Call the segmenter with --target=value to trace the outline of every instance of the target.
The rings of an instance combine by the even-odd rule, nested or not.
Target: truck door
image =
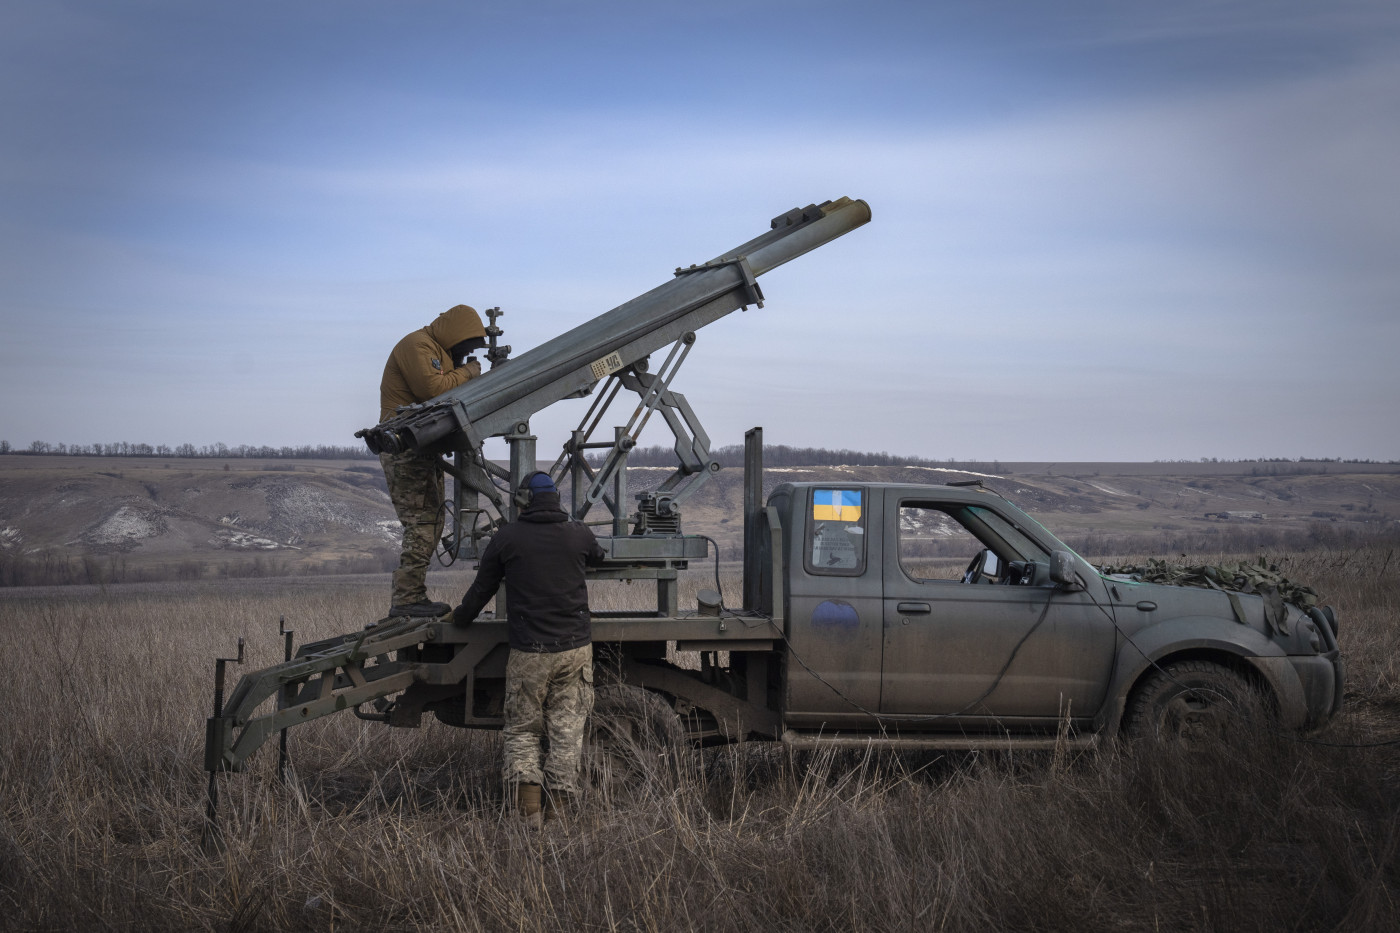
[[[879,701],[883,634],[881,577],[883,538],[879,532],[882,501],[871,501],[871,488],[858,486],[800,487],[794,488],[783,509],[788,517],[788,630],[790,651],[787,661],[785,712],[787,724],[800,728],[872,727],[875,721],[856,707],[876,711]]]
[[[1109,617],[1095,605],[1088,592],[1066,592],[1047,581],[1049,550],[999,510],[995,498],[969,505],[966,494],[943,499],[886,488],[883,533],[885,545],[881,713],[940,717],[901,725],[901,729],[948,730],[1048,729],[1066,714],[1081,724],[1091,719],[1105,698],[1116,642],[1116,631]],[[1104,593],[1095,593],[1101,607],[1109,605]],[[1087,584],[1103,588],[1097,577]]]

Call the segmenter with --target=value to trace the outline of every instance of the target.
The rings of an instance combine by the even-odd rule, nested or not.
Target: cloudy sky
[[[523,351],[665,281],[675,266],[705,260],[762,232],[776,213],[845,195],[869,201],[873,223],[764,277],[767,305],[705,328],[677,381],[718,446],[762,423],[770,442],[958,458],[1067,461],[1322,456],[1400,459],[1400,6],[1386,2],[1118,2],[1111,0],[936,2],[467,2],[6,0],[0,19],[0,436],[12,443],[343,444],[376,419],[378,378],[392,343],[456,302],[504,308],[508,343]],[[561,404],[535,417],[542,457],[551,457],[581,411]],[[666,442],[657,423],[642,443]]]

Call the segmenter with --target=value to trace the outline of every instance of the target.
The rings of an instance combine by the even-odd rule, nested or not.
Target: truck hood
[[[1155,609],[1151,610],[1151,624],[1184,617],[1204,617],[1230,619],[1267,634],[1273,634],[1265,617],[1264,599],[1258,595],[1225,590],[1134,581],[1117,575],[1103,577],[1116,597],[1115,603],[1131,606],[1145,602],[1155,604]],[[1286,634],[1290,618],[1299,610],[1286,606],[1276,627]]]

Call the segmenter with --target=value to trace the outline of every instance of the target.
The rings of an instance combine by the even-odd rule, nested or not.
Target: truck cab
[[[903,733],[1053,732],[1066,722],[1087,729],[1103,707],[1119,643],[1107,586],[1098,573],[1011,503],[979,487],[803,483],[778,486],[768,504],[780,517],[786,594],[785,619],[789,662],[783,701],[785,725],[794,730],[849,731],[884,727]],[[1068,578],[1051,579],[1056,551],[1072,562]]]

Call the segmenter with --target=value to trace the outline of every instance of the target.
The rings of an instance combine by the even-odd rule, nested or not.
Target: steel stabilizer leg
[[[285,785],[287,781],[288,753],[287,740],[287,730],[284,726],[279,732],[279,754],[277,768],[277,775],[280,783]],[[279,633],[284,637],[284,663],[290,662],[292,658],[294,630],[285,627],[285,615],[279,618]],[[291,696],[291,688],[285,686],[279,691],[278,708],[282,709],[286,707]]]
[[[210,749],[216,747],[209,737],[223,724],[224,688],[227,662],[242,664],[244,659],[245,640],[240,636],[237,643],[238,651],[236,658],[216,658],[216,664],[213,715],[206,725],[206,768],[209,772],[205,817],[201,838],[201,848],[207,855],[222,852],[224,848],[222,833],[217,821],[218,795],[217,776],[222,767],[222,760],[212,760]]]
[[[225,848],[222,833],[217,821],[218,792],[217,779],[217,772],[210,772],[208,784],[205,817],[201,838],[201,849],[204,853],[209,855],[221,853]]]

